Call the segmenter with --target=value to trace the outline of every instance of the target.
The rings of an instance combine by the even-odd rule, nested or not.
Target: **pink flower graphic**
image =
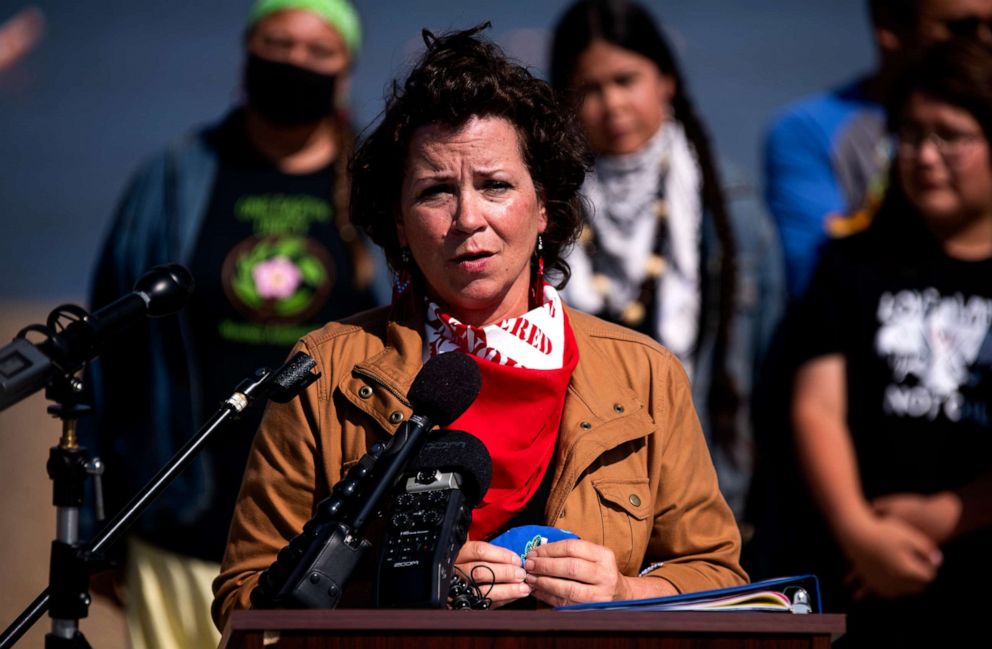
[[[284,299],[292,295],[301,283],[301,273],[297,266],[286,256],[280,255],[258,264],[251,271],[255,286],[260,297],[264,299]]]

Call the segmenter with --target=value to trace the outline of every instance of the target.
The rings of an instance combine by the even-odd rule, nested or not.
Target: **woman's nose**
[[[454,224],[457,229],[464,232],[474,232],[484,227],[486,223],[484,202],[475,190],[462,190],[457,197],[454,219]]]

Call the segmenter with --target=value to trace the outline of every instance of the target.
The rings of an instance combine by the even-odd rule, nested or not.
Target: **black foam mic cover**
[[[449,352],[433,357],[427,361],[414,380],[408,394],[414,413],[423,416],[433,424],[442,427],[446,426],[463,414],[477,397],[481,389],[481,374],[475,362],[462,352]]]
[[[470,507],[477,506],[487,491],[492,477],[492,463],[490,455],[483,442],[476,437],[463,431],[445,430],[425,443],[408,473],[414,473],[427,470],[458,473],[462,480],[461,488]]]
[[[298,352],[273,373],[269,387],[269,399],[279,403],[287,403],[297,396],[301,391],[320,377],[320,373],[313,373],[316,362],[304,352]]]

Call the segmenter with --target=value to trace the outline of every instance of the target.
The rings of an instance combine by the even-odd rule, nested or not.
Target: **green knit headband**
[[[342,35],[350,55],[354,56],[361,43],[361,27],[359,18],[355,10],[348,0],[256,0],[249,11],[248,18],[248,28],[252,27],[261,19],[275,12],[290,9],[298,9],[312,12],[323,18]]]

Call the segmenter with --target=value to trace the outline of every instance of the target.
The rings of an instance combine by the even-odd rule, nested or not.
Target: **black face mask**
[[[292,64],[272,61],[249,53],[245,73],[245,85],[250,106],[264,118],[274,124],[290,126],[316,122],[332,112],[337,76],[319,73]]]

